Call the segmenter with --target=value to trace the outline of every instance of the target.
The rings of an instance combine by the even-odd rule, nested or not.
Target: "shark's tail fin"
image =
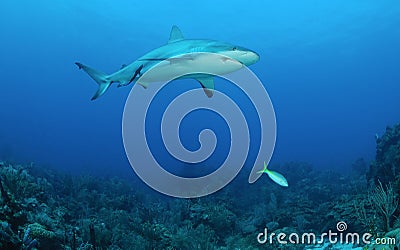
[[[91,99],[91,100],[95,100],[96,99],[105,93],[112,83],[112,82],[109,78],[105,73],[101,72],[82,64],[77,62],[78,63],[74,63],[80,68],[78,69],[83,69],[91,78],[97,82],[99,86],[97,91]]]

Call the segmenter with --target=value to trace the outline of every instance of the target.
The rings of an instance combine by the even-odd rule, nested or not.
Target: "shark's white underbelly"
[[[194,76],[205,75],[224,75],[241,69],[243,66],[240,62],[222,55],[209,53],[195,53],[197,54],[183,55],[185,56],[171,58],[156,64],[150,68],[139,78],[137,83],[146,86],[150,83],[164,81],[169,81],[178,78],[194,78]]]

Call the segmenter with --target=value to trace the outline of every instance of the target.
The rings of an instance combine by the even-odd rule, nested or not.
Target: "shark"
[[[203,39],[185,39],[180,29],[175,24],[171,30],[168,43],[149,52],[128,65],[124,65],[117,71],[111,74],[107,74],[98,70],[92,68],[79,62],[75,63],[78,67],[87,73],[98,85],[98,89],[91,99],[94,100],[103,95],[113,83],[118,83],[118,87],[126,86],[136,82],[146,88],[153,82],[168,80],[171,76],[180,74],[180,72],[185,72],[189,69],[196,73],[183,75],[176,79],[188,78],[193,79],[199,82],[205,93],[209,97],[213,97],[214,87],[214,80],[215,76],[227,74],[238,70],[245,66],[251,65],[255,63],[259,60],[259,55],[255,52],[249,49],[243,47],[220,41]],[[166,67],[162,67],[158,72],[145,79],[145,73],[155,66],[160,63],[164,63]],[[210,56],[211,53],[217,56]]]

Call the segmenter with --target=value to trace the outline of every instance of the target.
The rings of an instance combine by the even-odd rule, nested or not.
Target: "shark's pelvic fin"
[[[97,91],[91,99],[91,100],[95,100],[96,99],[105,93],[112,83],[112,82],[105,73],[101,72],[82,64],[77,62],[78,63],[74,63],[80,68],[78,69],[83,69],[91,78],[97,82],[99,86]]]
[[[203,88],[204,91],[206,95],[210,98],[213,96],[214,88],[214,79],[211,75],[210,77],[206,77],[196,78],[196,80],[200,83]]]
[[[133,81],[135,81],[133,80],[137,77],[135,76],[139,76],[140,78],[141,72],[141,71],[144,65],[141,65],[135,72],[133,76],[129,82],[128,84],[129,84]]]
[[[175,25],[174,25],[171,30],[170,35],[170,37],[168,43],[173,43],[179,41],[184,40],[184,37],[180,29]]]
[[[142,75],[141,70],[142,70],[144,65],[141,65],[135,72],[133,76],[130,80],[129,82],[119,82],[121,83],[116,86],[119,87],[126,86],[133,82],[136,78],[137,76],[140,77]]]

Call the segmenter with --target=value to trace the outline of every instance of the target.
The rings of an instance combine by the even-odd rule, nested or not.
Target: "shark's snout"
[[[236,61],[237,60],[244,65],[248,66],[253,64],[257,62],[258,61],[260,57],[259,56],[256,52],[249,50],[243,50],[245,51],[241,51],[236,57]]]
[[[247,52],[245,56],[248,63],[247,65],[250,65],[256,63],[258,60],[259,62],[260,56],[255,52],[250,50],[248,51]]]

